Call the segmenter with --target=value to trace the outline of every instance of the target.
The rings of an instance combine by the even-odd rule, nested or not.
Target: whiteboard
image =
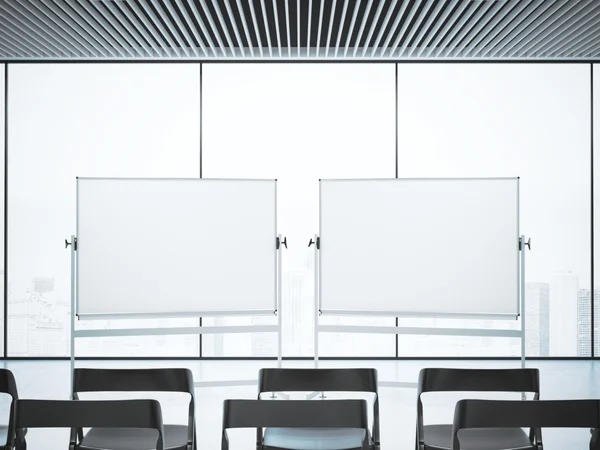
[[[200,315],[207,313],[258,311],[274,311],[276,307],[277,254],[276,245],[276,180],[155,179],[116,179],[78,178],[77,185],[77,310],[79,315],[150,315],[161,316]]]
[[[366,312],[403,315],[486,314],[517,315],[519,310],[519,178],[504,179],[392,179],[370,180],[321,180],[320,185],[320,249],[319,254],[320,306],[323,311]]]

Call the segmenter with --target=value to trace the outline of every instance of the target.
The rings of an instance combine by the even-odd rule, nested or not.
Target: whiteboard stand
[[[309,246],[314,245],[314,278],[315,282],[314,297],[314,367],[318,369],[319,359],[319,332],[336,332],[378,334],[385,334],[457,336],[506,337],[519,338],[521,342],[521,349],[520,366],[525,369],[526,357],[525,301],[525,247],[531,250],[531,239],[525,240],[525,236],[521,235],[518,242],[520,253],[520,282],[519,286],[520,308],[520,329],[516,330],[501,329],[445,328],[410,327],[357,326],[353,325],[321,325],[318,318],[323,314],[319,294],[320,276],[319,263],[320,237],[315,234],[309,243]],[[385,387],[416,388],[418,383],[412,382],[380,381],[378,386]],[[346,312],[342,315],[365,315],[369,312],[362,313]],[[320,393],[312,393],[307,398],[313,398]],[[481,318],[481,316],[464,316],[468,318]],[[457,315],[452,317],[461,318]],[[403,314],[392,314],[396,316]]]
[[[281,234],[277,236],[276,244],[277,248],[276,299],[276,308],[273,312],[277,317],[277,325],[213,326],[151,328],[76,330],[75,320],[77,300],[76,296],[77,278],[76,264],[77,252],[77,239],[76,235],[71,235],[71,242],[65,241],[65,246],[71,249],[71,317],[70,323],[71,327],[70,341],[71,345],[70,362],[70,378],[71,394],[73,390],[75,362],[75,346],[76,338],[112,337],[173,335],[229,334],[234,333],[267,332],[277,333],[277,367],[282,368],[282,285],[281,281],[282,265],[282,246],[288,244]],[[217,381],[202,381],[194,383],[196,387],[211,387],[257,385],[257,380],[219,380]]]

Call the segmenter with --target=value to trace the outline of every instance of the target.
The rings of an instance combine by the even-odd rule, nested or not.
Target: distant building
[[[529,357],[549,356],[550,352],[549,324],[550,314],[550,284],[541,282],[534,282],[526,284],[526,295],[525,308],[526,320],[525,324],[526,328],[526,356]]]
[[[590,289],[579,289],[577,300],[577,356],[587,357],[591,356],[591,312],[592,314]],[[594,342],[598,344],[600,315],[598,314],[600,310],[600,290],[596,289],[594,293],[594,316],[595,320],[594,327]],[[599,352],[595,349],[596,356]]]
[[[550,306],[549,310],[550,320],[550,356],[577,356],[577,300],[579,285],[579,279],[578,275],[571,272],[559,272],[553,277],[550,289]]]

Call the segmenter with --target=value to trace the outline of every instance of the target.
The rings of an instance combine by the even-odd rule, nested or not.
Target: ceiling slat
[[[252,43],[252,40],[250,36],[249,29],[244,12],[243,8],[240,2],[242,0],[236,0],[236,3],[243,27],[245,36],[249,46],[249,50],[252,56],[254,57],[254,47]]]
[[[582,50],[578,55],[575,55],[575,57],[594,57],[592,56],[597,55],[600,50],[600,36],[598,36],[594,42],[590,43],[590,44],[587,48],[583,49]]]
[[[67,56],[73,53],[73,49],[66,43],[44,23],[41,21],[29,11],[24,8],[17,2],[2,2],[3,6],[11,9],[15,17],[20,17],[23,22],[28,24],[37,33],[40,38],[45,40],[48,44],[52,46],[58,51],[57,56]]]
[[[401,8],[394,21],[390,29],[390,31],[381,48],[379,55],[380,57],[384,56],[389,44],[395,33],[402,19],[403,18],[409,2],[408,0],[402,0]]]
[[[597,24],[595,23],[593,19],[600,16],[600,4],[599,7],[592,13],[590,13],[588,17],[576,31],[568,42],[555,49],[553,53],[559,56],[573,52],[571,51],[577,52],[581,46],[585,46],[589,44],[591,34],[598,30]]]
[[[482,8],[478,19],[474,23],[475,26],[468,28],[457,40],[457,42],[463,42],[455,48],[455,54],[463,54],[469,43],[490,23],[491,19],[497,15],[504,5],[502,2],[496,2],[491,9],[489,6],[493,5],[490,2],[487,8]]]
[[[354,9],[351,21],[350,26],[346,39],[344,53],[343,55],[345,58],[348,52],[352,36],[356,22],[360,5],[362,0],[356,0]]]
[[[208,51],[199,33],[182,0],[176,0],[177,5],[179,10],[183,16],[195,39],[203,53],[207,57],[209,56]]]
[[[378,48],[379,44],[388,25],[392,15],[395,10],[397,6],[398,0],[392,0],[392,2],[388,9],[388,10],[381,26],[380,27],[375,41],[370,55],[372,57],[374,56]]]
[[[170,50],[175,53],[176,56],[181,56],[180,48],[179,48],[158,18],[154,12],[149,2],[152,1],[153,5],[157,4],[152,0],[138,0],[141,5],[144,12],[149,17],[151,21],[151,25],[153,29],[157,30],[157,34],[159,33],[167,43]]]
[[[255,2],[251,1],[249,3],[250,7],[251,15],[256,37],[257,38],[259,50],[261,57],[263,57],[263,46],[257,21],[257,18],[254,7],[254,3]]]
[[[416,32],[421,26],[424,19],[427,13],[436,1],[434,0],[426,0],[425,4],[416,20],[412,26],[406,38],[403,43],[399,52],[400,55],[403,55]]]
[[[165,17],[165,21],[176,37],[178,42],[182,43],[182,47],[186,47],[192,51],[192,52],[197,58],[199,55],[197,48],[194,44],[194,41],[189,33],[187,29],[181,20],[170,1],[165,1],[167,2],[162,2],[163,6],[167,9],[172,19],[171,21],[168,17]],[[185,46],[182,42],[184,41],[189,43],[189,45]]]
[[[337,0],[333,0],[333,3],[329,21],[328,30],[325,49],[325,57],[327,57],[329,52],[330,46],[331,37],[336,8]]]
[[[421,30],[415,39],[415,43],[418,45],[422,40],[426,33],[429,31],[432,24],[438,16],[441,10],[447,3],[441,2],[435,2],[436,6],[430,16],[426,22],[421,28]],[[408,56],[410,59],[417,48],[415,46],[411,46]],[[420,55],[424,47],[420,47],[419,50],[418,55]],[[456,2],[448,2],[452,4]]]
[[[536,17],[524,28],[515,34],[510,41],[507,39],[504,49],[501,50],[500,55],[501,56],[518,54],[518,49],[524,40],[525,42],[530,35],[535,35],[536,31],[540,29],[545,22],[550,22],[553,15],[563,6],[564,2],[560,0],[552,1],[548,0],[543,6],[549,6],[544,10],[537,11]]]
[[[84,27],[76,22],[59,8],[58,5],[52,2],[43,2],[34,4],[40,9],[44,8],[52,15],[56,18],[55,24],[63,27],[72,32],[72,36],[85,47],[88,52],[89,56],[103,56],[103,49],[99,42],[92,36],[88,32]]]
[[[279,22],[279,17],[278,10],[276,2],[276,0],[272,0],[272,4],[274,13],[275,25],[275,29],[277,38],[279,57],[282,57],[281,35],[280,31]]]
[[[112,19],[111,15],[104,12],[101,8],[106,5],[106,2],[97,2],[95,3],[99,9],[95,9],[87,2],[83,2],[83,8],[75,2],[72,2],[71,7],[78,12],[79,16],[84,17],[90,24],[93,21],[101,25],[97,32],[104,36],[105,40],[111,43],[111,46],[107,46],[107,51],[112,54],[116,51],[122,55],[124,53],[118,48],[136,47],[135,43],[125,41],[123,37],[119,34],[116,23]],[[142,54],[141,53],[138,49],[138,54]],[[127,52],[132,55],[131,51]],[[110,30],[110,34],[106,30]]]
[[[11,41],[28,51],[30,55],[39,57],[43,57],[44,53],[36,44],[32,43],[30,39],[26,38],[20,34],[20,30],[13,25],[14,24],[8,22],[5,17],[0,17],[0,26],[4,27],[4,34],[11,39]]]
[[[321,0],[320,4],[319,19],[318,24],[318,28],[316,44],[316,56],[319,57],[320,49],[320,44],[322,28],[323,16],[325,2]]]
[[[270,58],[271,57],[273,56],[272,49],[271,35],[270,32],[268,19],[266,14],[266,10],[264,0],[261,0],[262,14],[263,21],[266,32],[267,41],[269,53]]]
[[[71,46],[71,52],[73,55],[84,56],[87,52],[86,48],[80,44],[77,40],[72,37],[70,33],[62,28],[64,26],[55,23],[53,19],[43,13],[39,10],[31,3],[25,0],[16,0],[20,5],[32,14],[36,19],[43,23],[44,27],[49,30],[49,32],[59,36],[60,38]]]
[[[369,47],[369,44],[375,31],[377,25],[383,8],[387,2],[384,0],[380,0],[379,4],[372,22],[368,33],[363,46],[362,57],[366,57],[365,56]]]
[[[212,52],[215,57],[219,54],[218,53],[216,46],[209,33],[207,27],[202,18],[198,10],[192,0],[187,0],[190,8],[194,17],[199,25],[204,36],[209,45]]]
[[[536,16],[542,14],[553,5],[555,0],[543,0],[540,5],[536,5],[535,10],[528,16],[523,18],[520,22],[502,41],[491,54],[492,57],[504,54],[502,50],[506,49],[509,53],[512,48],[509,44],[513,42],[523,33],[530,28],[534,24]]]
[[[520,55],[525,56],[529,55],[536,46],[541,42],[547,42],[549,37],[556,35],[556,32],[560,29],[573,17],[584,10],[590,7],[590,1],[582,1],[580,2],[564,2],[559,14],[555,17],[553,21],[548,21],[544,26],[540,27],[539,31],[521,44],[515,51]]]
[[[487,47],[487,46],[498,34],[504,24],[509,23],[514,12],[513,10],[518,4],[518,2],[508,2],[503,4],[500,12],[495,16],[493,20],[484,26],[479,35],[469,47],[468,53],[470,57],[477,54]]]
[[[354,45],[353,57],[356,57],[357,52],[359,48],[362,38],[362,37],[370,11],[373,3],[373,0],[368,0],[367,6],[363,16],[357,37],[357,38]]]
[[[435,54],[436,54],[442,40],[453,26],[455,25],[458,19],[468,6],[469,6],[468,2],[461,1],[457,8],[453,12],[451,16],[447,19],[446,23],[433,42],[430,44],[428,53],[427,53],[426,57],[430,57]]]
[[[454,38],[458,33],[472,17],[475,11],[479,4],[475,2],[469,2],[464,14],[460,20],[452,23],[452,27],[439,45],[436,51],[435,55],[436,57],[443,53],[447,54],[452,53],[452,49],[448,48],[449,44],[453,41]],[[452,17],[458,19],[458,16],[454,16]]]
[[[291,30],[290,25],[290,18],[289,1],[291,0],[285,0],[285,4],[286,26],[286,32],[288,48],[288,57],[292,57],[291,46],[291,38],[290,34]]]
[[[414,2],[416,3],[412,5],[407,17],[404,22],[399,33],[390,50],[389,55],[393,56],[402,39],[406,36],[406,31],[411,22],[418,8],[419,2]]]
[[[131,2],[127,4],[130,6],[137,17],[136,22],[141,25],[138,28],[140,31],[145,28],[151,34],[152,38],[157,44],[157,53],[163,55],[168,52],[168,47],[166,43],[160,35],[154,26],[149,21],[145,14],[138,5],[137,2]],[[124,12],[125,5],[122,6],[124,7],[120,7],[123,12]],[[122,2],[117,2],[118,4]]]
[[[14,56],[24,55],[29,57],[34,56],[27,49],[18,45],[17,43],[10,41],[7,35],[3,33],[0,37],[0,44],[7,48],[11,50]]]
[[[218,22],[221,26],[230,50],[234,56],[236,55],[235,46],[233,42],[232,38],[230,34],[223,15],[219,5],[215,0],[212,0],[213,7],[216,13]],[[246,56],[245,55],[243,48],[240,48],[242,56]],[[233,26],[235,26],[235,22],[233,22]]]
[[[545,0],[528,0],[517,3],[519,4],[506,18],[502,27],[490,42],[486,43],[486,48],[481,55],[482,57],[486,57],[496,52],[497,51],[497,47],[506,37],[510,33],[520,24],[524,21],[527,16],[541,4]]]
[[[556,55],[560,54],[565,47],[570,45],[581,35],[582,29],[585,30],[585,25],[598,15],[598,10],[600,6],[597,2],[593,2],[593,8],[577,21],[572,21],[567,28],[562,39],[557,39],[549,46],[545,46],[540,49],[541,53],[550,53]],[[597,26],[594,22],[591,26]]]
[[[68,53],[64,49],[58,46],[44,36],[44,33],[39,26],[32,22],[29,16],[10,9],[16,6],[7,2],[0,2],[0,8],[5,10],[6,13],[14,18],[14,20],[20,22],[28,31],[23,31],[33,38],[37,39],[40,44],[45,47],[50,55],[57,56],[62,56]]]

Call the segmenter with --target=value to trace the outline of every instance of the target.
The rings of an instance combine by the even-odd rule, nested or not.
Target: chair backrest
[[[356,428],[365,430],[365,437],[362,448],[367,448],[368,442],[367,438],[368,426],[367,401],[363,400],[330,400],[326,401],[292,400],[227,400],[224,402],[222,436],[222,450],[230,448],[226,430],[236,428],[261,428],[265,427],[282,428]],[[263,445],[261,441],[257,446]]]
[[[528,401],[485,400],[461,400],[456,405],[454,417],[452,437],[452,450],[460,450],[459,431],[463,429],[482,428],[529,427],[536,429],[547,428],[600,428],[600,400],[550,400]],[[536,436],[536,444],[541,448],[541,436]]]
[[[420,447],[424,445],[423,438],[424,432],[422,394],[429,392],[527,392],[534,394],[534,400],[539,400],[539,370],[534,368],[520,369],[471,369],[449,368],[423,368],[419,374],[417,397],[417,442]],[[532,427],[530,431],[530,439],[534,438],[535,431]]]
[[[74,371],[73,388],[73,398],[78,400],[78,393],[93,392],[175,392],[188,393],[190,397],[188,412],[188,445],[193,445],[195,441],[195,415],[194,384],[192,372],[188,369],[184,368],[131,369],[101,369],[79,368]],[[82,431],[79,427],[76,431],[81,439]]]
[[[259,370],[258,385],[258,395],[265,392],[307,391],[318,392],[328,391],[333,392],[362,392],[375,394],[373,409],[373,425],[372,438],[375,445],[379,446],[380,436],[380,426],[377,370],[373,368],[306,369],[294,368],[268,368]],[[262,430],[258,430],[257,440],[262,437]]]
[[[9,444],[9,441],[15,432],[14,419],[15,406],[18,396],[16,381],[12,372],[7,369],[0,369],[0,392],[10,395],[12,399],[10,408],[9,419],[7,430],[7,440],[6,444]],[[23,441],[24,433],[20,429],[17,433],[17,441]]]
[[[418,395],[427,392],[455,391],[476,392],[530,392],[539,395],[539,370],[534,368],[522,369],[467,369],[439,368],[425,368],[420,371],[418,385]]]
[[[154,369],[99,369],[79,368],[74,371],[73,393],[92,392],[115,392],[120,391],[143,392],[178,392],[187,393],[194,397],[194,385],[192,373],[189,369],[182,368]]]
[[[77,427],[130,428],[144,428],[157,430],[158,434],[156,450],[164,450],[164,435],[161,410],[159,402],[155,400],[86,401],[78,400],[18,400],[15,409],[15,425],[17,429],[32,428],[73,428]],[[73,447],[75,442],[70,442]]]
[[[323,391],[340,392],[369,392],[377,394],[377,370],[365,368],[347,369],[301,369],[289,368],[261,369],[259,373],[259,394],[265,392],[300,391],[314,391],[319,392]]]

